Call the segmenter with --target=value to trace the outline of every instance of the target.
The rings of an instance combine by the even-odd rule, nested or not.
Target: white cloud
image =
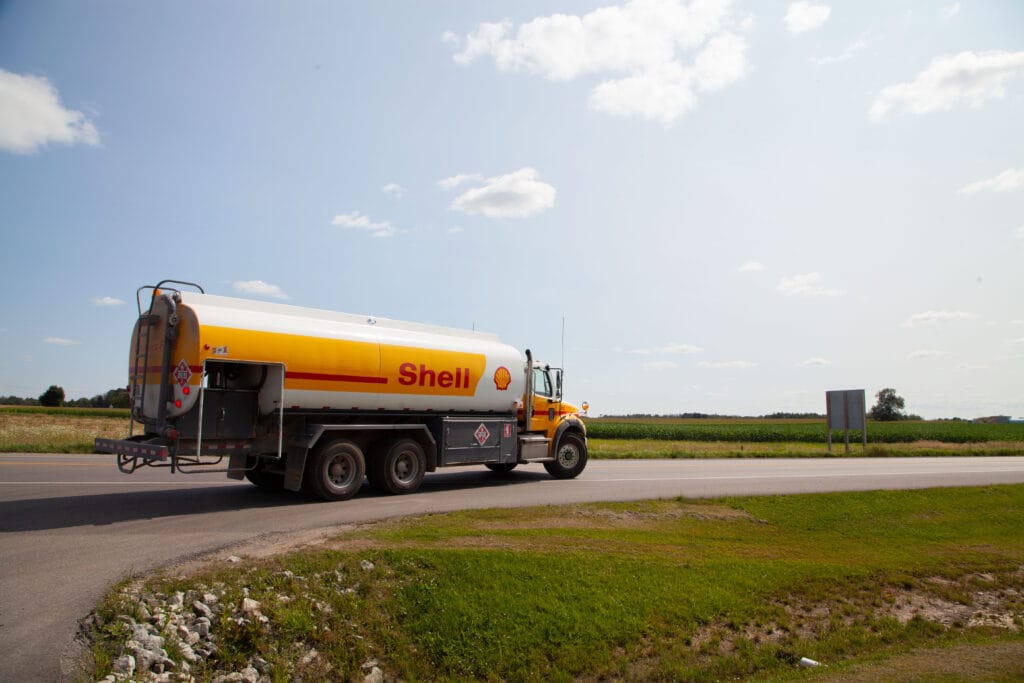
[[[46,343],[59,346],[72,346],[81,344],[81,342],[77,340],[70,339],[58,337],[48,337],[43,340]]]
[[[941,323],[974,319],[976,315],[961,311],[953,311],[939,310],[937,311],[927,311],[911,315],[902,325],[904,327],[911,327]]]
[[[787,30],[794,34],[802,33],[820,28],[830,16],[831,9],[828,5],[801,0],[790,4],[784,19]]]
[[[457,225],[450,227],[447,232],[450,234],[455,234],[464,232],[464,229],[460,226]]]
[[[978,108],[987,101],[1004,97],[1006,80],[1024,73],[1024,52],[991,51],[978,53],[966,51],[950,57],[936,57],[914,81],[894,85],[883,88],[875,99],[869,111],[870,119],[875,122],[883,121],[891,109],[896,108],[915,114],[922,114],[940,110],[948,110],[960,102],[965,102],[973,108]]]
[[[825,288],[820,284],[821,276],[818,272],[799,274],[782,278],[777,286],[778,290],[790,296],[810,296],[814,297],[837,296],[846,294],[846,290],[838,290]]]
[[[689,344],[680,344],[672,342],[667,344],[651,348],[642,348],[624,349],[621,347],[614,347],[612,350],[617,353],[624,353],[628,355],[651,355],[655,354],[670,355],[686,355],[700,353],[705,349],[701,347]]]
[[[703,361],[698,363],[696,367],[714,369],[747,369],[755,367],[757,363],[741,360],[733,360],[735,361],[715,362],[711,362]]]
[[[379,237],[383,238],[392,237],[396,232],[395,227],[388,221],[381,221],[375,222],[356,210],[347,214],[336,215],[332,220],[331,225],[338,226],[348,229],[368,231],[375,237]]]
[[[764,270],[764,264],[754,261],[748,261],[738,268],[738,272],[760,272]]]
[[[973,182],[961,188],[957,193],[964,194],[974,194],[983,191],[988,190],[996,192],[1005,192],[1024,188],[1024,169],[1019,169],[1009,168],[993,177]]]
[[[437,184],[440,189],[445,190],[450,190],[469,182],[478,182],[484,180],[484,175],[474,173],[472,174],[458,174],[440,180]]]
[[[232,283],[233,287],[236,291],[257,296],[281,299],[289,299],[288,295],[284,293],[278,285],[269,284],[261,280],[251,280],[249,281],[236,281]]]
[[[1024,225],[1020,225],[1013,233],[1015,239],[1020,240],[1024,240]]]
[[[960,11],[961,7],[960,2],[956,2],[951,5],[942,8],[941,11],[942,14],[945,19],[951,19],[958,15]]]
[[[831,361],[820,357],[813,357],[805,360],[798,364],[799,367],[822,367],[831,365]]]
[[[398,198],[402,197],[406,194],[406,190],[400,184],[393,182],[391,182],[381,187],[381,191],[385,194]]]
[[[816,64],[821,65],[825,65],[842,62],[851,59],[863,50],[868,44],[867,38],[863,36],[846,47],[842,52],[837,55],[824,57],[812,57],[811,61]]]
[[[908,359],[915,360],[942,357],[950,355],[949,352],[932,349],[919,349],[908,354]]]
[[[32,153],[50,143],[99,145],[99,132],[82,112],[67,109],[62,105],[56,88],[44,77],[16,74],[0,69],[0,148],[11,152],[25,154]]]
[[[672,343],[657,347],[654,350],[655,353],[666,354],[681,354],[686,355],[700,353],[704,350],[701,347],[689,344],[683,344]]]
[[[480,24],[463,39],[447,31],[442,40],[461,49],[452,57],[457,64],[466,65],[482,57],[491,57],[499,71],[528,71],[553,81],[566,81],[594,73],[605,79],[590,92],[589,104],[596,110],[619,116],[637,116],[669,124],[696,106],[698,92],[719,90],[742,78],[747,70],[745,39],[729,29],[731,12],[729,0],[632,0],[622,5],[598,8],[584,15],[555,14],[535,18],[516,27],[510,20]],[[751,24],[742,22],[740,29]]]
[[[665,360],[661,361],[654,361],[643,364],[644,369],[653,370],[661,370],[674,369],[678,367],[678,364],[672,361]]]
[[[491,218],[502,218],[525,217],[547,210],[554,205],[556,190],[553,186],[539,180],[537,170],[527,167],[509,174],[486,179],[482,186],[471,189],[456,197],[451,204],[450,209],[472,215],[479,214]]]
[[[94,305],[101,306],[116,306],[124,304],[124,301],[117,298],[108,296],[98,297],[93,300]]]

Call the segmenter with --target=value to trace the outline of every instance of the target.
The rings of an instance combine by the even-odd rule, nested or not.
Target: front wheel
[[[588,458],[586,443],[583,437],[575,433],[565,433],[558,443],[554,461],[545,462],[544,466],[550,475],[558,479],[569,479],[574,478],[582,472],[586,465]]]
[[[338,501],[350,499],[360,490],[365,476],[365,461],[361,449],[353,442],[343,439],[329,442],[315,451],[306,466],[305,476],[307,488],[310,492],[324,500]]]

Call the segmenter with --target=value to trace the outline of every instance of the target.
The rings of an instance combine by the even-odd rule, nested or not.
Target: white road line
[[[197,486],[206,487],[212,487],[223,486],[232,482],[204,483],[192,483],[156,482],[134,481],[92,481],[88,482],[74,481],[30,481],[8,482],[0,481],[0,486],[35,485],[58,485],[81,486],[109,485],[118,486],[134,486],[141,485],[160,486],[180,488]]]
[[[950,470],[922,471],[918,470],[901,473],[858,472],[844,473],[827,472],[806,474],[776,474],[754,473],[742,475],[717,475],[645,478],[582,479],[578,480],[590,483],[648,482],[671,481],[735,480],[740,479],[806,479],[852,477],[879,476],[905,477],[911,475],[915,476],[926,475],[958,475],[1004,473],[1024,473],[1021,469],[997,469],[993,470],[982,470],[960,471]]]

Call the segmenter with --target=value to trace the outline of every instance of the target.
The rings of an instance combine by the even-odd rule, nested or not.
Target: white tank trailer
[[[479,464],[504,473],[523,463],[541,463],[556,478],[575,478],[587,465],[587,433],[577,407],[562,400],[562,370],[533,360],[491,334],[205,294],[199,285],[169,280],[138,290],[139,314],[130,340],[129,389],[132,419],[127,440],[95,439],[96,452],[116,454],[119,469],[127,474],[145,466],[170,468],[173,473],[220,472],[235,480],[245,478],[262,487],[304,491],[327,500],[347,500],[359,491],[366,478],[374,489],[393,494],[416,492],[426,473],[445,466]]]

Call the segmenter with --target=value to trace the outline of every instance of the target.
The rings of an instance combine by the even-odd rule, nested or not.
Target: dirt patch
[[[817,640],[838,628],[872,624],[891,617],[904,625],[918,618],[941,626],[946,629],[982,628],[1015,633],[1024,631],[1024,588],[1020,585],[1024,567],[1015,572],[1000,576],[990,573],[970,574],[955,580],[939,577],[926,578],[913,588],[885,587],[873,592],[847,596],[828,602],[805,602],[794,597],[773,603],[779,613],[778,619],[756,624],[715,623],[699,626],[690,637],[690,648],[700,656],[729,655],[736,651],[738,643],[745,641],[758,645]]]
[[[620,510],[584,508],[574,511],[573,516],[579,518],[590,518],[604,522],[611,522],[617,525],[638,525],[661,521],[688,518],[704,520],[750,521],[763,524],[767,522],[755,518],[745,511],[724,506],[713,505],[685,504],[660,511]]]
[[[1019,681],[1024,679],[1024,641],[979,645],[965,645],[946,648],[933,648],[917,650],[893,656],[879,662],[873,662],[846,667],[839,671],[823,671],[815,680],[833,683],[876,681],[924,682],[939,679],[948,681],[953,680]]]

